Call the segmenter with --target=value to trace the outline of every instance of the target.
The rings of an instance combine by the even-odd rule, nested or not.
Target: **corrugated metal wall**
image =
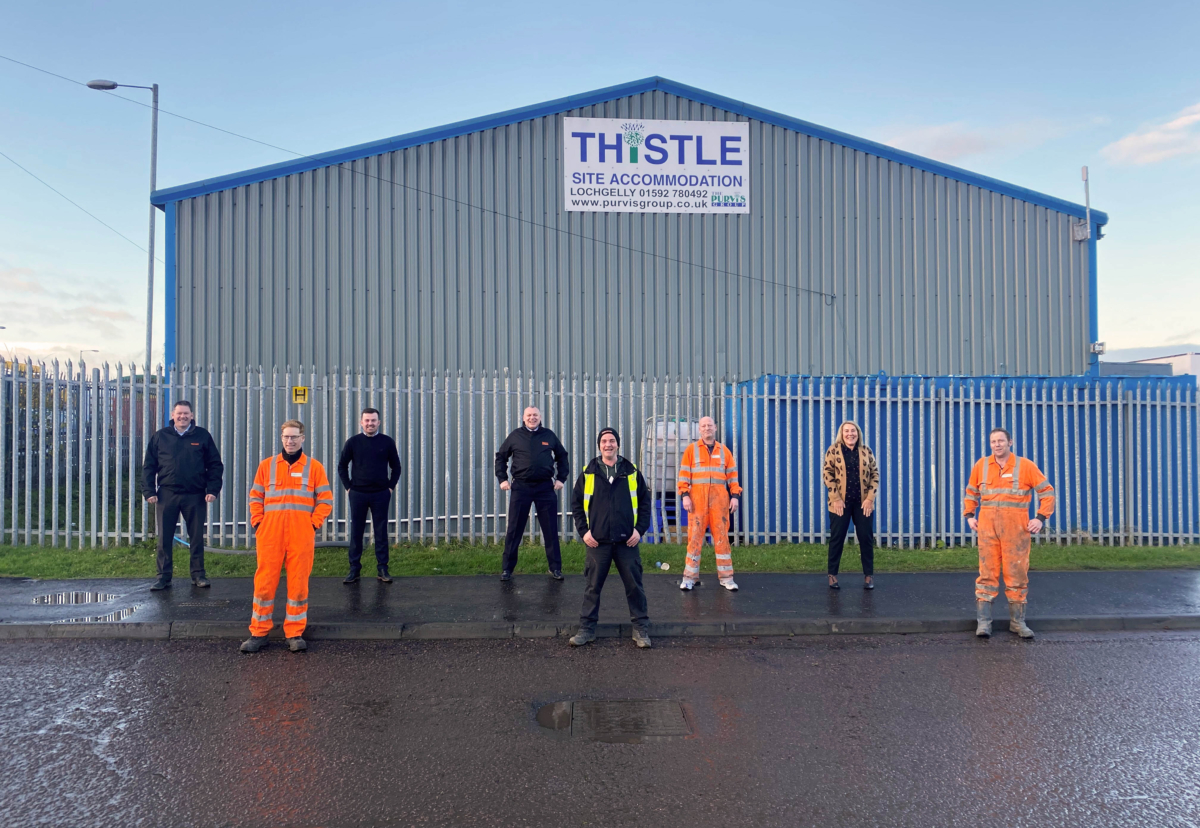
[[[1087,369],[1089,307],[1087,245],[1071,241],[1071,216],[787,129],[751,120],[752,208],[751,215],[575,214],[562,211],[561,116],[735,121],[735,115],[658,90],[382,155],[183,200],[177,210],[177,360],[181,365],[311,365],[321,372],[337,366],[384,370],[461,368],[646,375],[872,374],[1081,374]]]

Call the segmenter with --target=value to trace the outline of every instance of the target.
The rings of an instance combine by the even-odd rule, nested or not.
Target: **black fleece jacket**
[[[553,431],[540,425],[535,432],[522,426],[510,433],[496,453],[494,470],[497,480],[502,483],[508,480],[510,456],[512,458],[511,471],[513,479],[528,484],[544,483],[555,478],[565,483],[569,476],[568,454]]]
[[[578,535],[581,539],[590,529],[594,539],[601,543],[622,543],[631,538],[634,527],[643,536],[650,526],[652,509],[651,494],[642,475],[630,461],[618,455],[613,482],[609,482],[601,457],[593,458],[575,483],[572,500],[573,516]],[[584,508],[584,484],[586,474],[595,474],[595,485],[588,512]],[[630,475],[636,475],[638,498],[638,515],[634,516],[628,481]]]
[[[206,430],[193,424],[184,435],[180,436],[172,425],[159,430],[151,438],[147,446],[142,471],[142,492],[144,497],[159,496],[162,488],[178,494],[220,494],[224,467],[218,450],[210,433]]]

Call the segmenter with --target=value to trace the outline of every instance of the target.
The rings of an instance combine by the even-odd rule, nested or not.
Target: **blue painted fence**
[[[988,452],[988,432],[997,425],[1013,432],[1016,453],[1033,459],[1053,483],[1059,502],[1043,541],[1061,543],[1156,544],[1200,542],[1200,502],[1198,498],[1197,387],[1194,377],[1115,378],[827,377],[767,376],[731,386],[726,394],[722,433],[737,455],[747,496],[735,525],[739,544],[787,541],[822,542],[827,538],[828,514],[821,470],[823,456],[843,419],[857,420],[879,461],[882,478],[876,516],[877,540],[888,546],[956,545],[974,542],[962,514],[963,490],[973,463]]]

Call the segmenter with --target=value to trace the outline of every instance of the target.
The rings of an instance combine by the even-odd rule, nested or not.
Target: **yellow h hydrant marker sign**
[[[309,387],[301,386],[294,386],[292,389],[292,401],[296,404],[307,404],[309,401]]]

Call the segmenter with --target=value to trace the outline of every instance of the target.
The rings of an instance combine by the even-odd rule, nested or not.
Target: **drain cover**
[[[558,702],[545,705],[538,710],[537,719],[541,727],[581,739],[604,742],[635,743],[688,736],[692,733],[680,703],[674,700],[585,700]]]
[[[141,605],[136,605],[115,611],[106,615],[62,620],[54,623],[108,623],[121,621],[133,614]]]
[[[33,604],[58,605],[101,603],[114,600],[122,596],[113,594],[94,592],[72,591],[74,592],[62,592],[39,596],[33,599]]]

